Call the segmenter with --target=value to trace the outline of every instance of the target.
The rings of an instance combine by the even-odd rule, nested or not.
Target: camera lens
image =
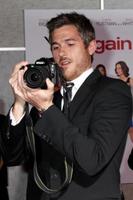
[[[34,72],[35,73],[31,74],[30,79],[31,77],[31,80],[35,82],[39,81],[40,77],[40,74],[38,74]]]
[[[42,70],[43,69],[38,67],[32,66],[30,66],[27,70],[24,75],[24,79],[28,87],[33,88],[45,88],[46,86],[45,82],[44,84],[46,78],[49,77],[48,71],[45,68],[45,72],[44,74],[44,69]]]

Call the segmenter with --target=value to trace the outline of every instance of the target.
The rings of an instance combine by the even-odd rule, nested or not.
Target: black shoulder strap
[[[65,171],[65,179],[61,186],[60,187],[56,189],[52,189],[47,187],[46,184],[44,184],[39,175],[37,167],[36,153],[35,142],[34,134],[33,129],[32,120],[30,116],[31,115],[27,115],[26,126],[27,135],[30,147],[34,156],[34,164],[33,169],[34,179],[38,187],[45,192],[49,194],[53,194],[58,192],[60,191],[69,184],[70,184],[72,178],[73,172],[73,164],[72,166],[67,162],[66,158],[64,159]]]

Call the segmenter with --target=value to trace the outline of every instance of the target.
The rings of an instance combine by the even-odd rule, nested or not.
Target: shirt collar
[[[83,83],[88,76],[95,70],[91,67],[92,68],[90,68],[83,72],[80,76],[70,82],[74,83],[74,85],[72,89],[72,100],[77,91]],[[63,87],[61,87],[61,94],[63,94]]]
[[[88,69],[84,72],[78,77],[72,81],[70,81],[74,83],[74,88],[75,86],[76,90],[78,90],[88,76],[93,72],[93,68],[92,67]]]

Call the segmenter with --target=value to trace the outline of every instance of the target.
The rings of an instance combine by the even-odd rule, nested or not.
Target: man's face
[[[52,51],[53,57],[55,61],[58,65],[62,71],[63,75],[66,80],[73,80],[83,73],[86,69],[90,67],[91,63],[91,56],[94,52],[96,48],[96,44],[95,41],[90,42],[89,46],[87,47],[85,47],[84,43],[80,35],[75,26],[71,25],[66,25],[54,30],[52,34]]]

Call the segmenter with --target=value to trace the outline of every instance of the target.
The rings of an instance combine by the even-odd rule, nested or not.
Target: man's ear
[[[95,52],[97,47],[96,42],[96,40],[93,40],[89,43],[88,48],[89,55],[93,55]]]

